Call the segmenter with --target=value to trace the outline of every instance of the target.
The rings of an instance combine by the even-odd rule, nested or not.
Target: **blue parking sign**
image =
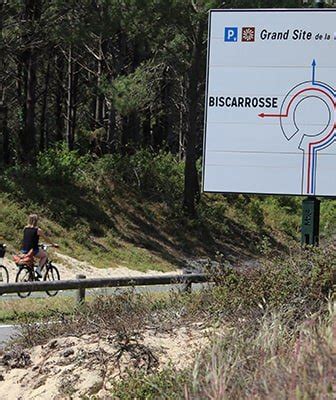
[[[225,27],[224,32],[224,41],[227,42],[237,42],[238,40],[238,27]]]

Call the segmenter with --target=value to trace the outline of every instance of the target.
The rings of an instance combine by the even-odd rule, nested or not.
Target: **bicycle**
[[[9,274],[8,269],[4,266],[3,261],[4,257],[6,253],[6,244],[0,244],[0,283],[8,283],[9,281]]]
[[[41,281],[37,274],[35,270],[34,260],[33,258],[31,263],[26,262],[24,263],[15,263],[19,269],[16,275],[15,282],[28,282]],[[43,281],[53,281],[60,280],[60,274],[57,268],[53,265],[51,260],[47,259],[46,263],[41,267],[41,273],[45,268],[45,272],[43,276]],[[50,297],[57,296],[58,290],[47,290],[46,292]],[[57,247],[59,246],[45,244],[41,244],[39,247],[44,250],[47,251],[48,248],[53,247]],[[21,292],[17,294],[19,297],[24,298],[28,297],[32,292]]]

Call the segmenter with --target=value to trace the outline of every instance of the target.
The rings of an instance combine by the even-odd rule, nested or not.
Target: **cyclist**
[[[40,279],[42,277],[41,270],[47,260],[47,255],[45,251],[39,248],[39,238],[42,237],[46,241],[50,243],[50,241],[43,232],[38,226],[38,218],[37,214],[30,214],[28,218],[28,223],[25,227],[23,231],[23,236],[21,254],[28,254],[33,256],[39,258],[39,264],[35,272]],[[57,247],[56,243],[51,245]]]

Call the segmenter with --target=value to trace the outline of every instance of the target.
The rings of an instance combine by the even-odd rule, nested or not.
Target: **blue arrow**
[[[316,83],[315,82],[315,76],[316,66],[316,62],[314,58],[311,65],[312,65],[312,84]]]
[[[315,59],[314,58],[311,65],[312,67],[312,84],[313,86],[317,86],[323,88],[333,95],[335,98],[336,96],[336,92],[330,87],[325,84],[320,83],[316,81],[315,82],[316,72],[316,66],[317,64]]]

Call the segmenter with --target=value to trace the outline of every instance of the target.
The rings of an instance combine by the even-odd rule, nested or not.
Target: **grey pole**
[[[190,280],[189,282],[185,282],[183,287],[183,291],[187,293],[191,293],[192,291],[192,283]],[[193,272],[190,269],[186,268],[183,269],[183,274],[190,274]]]
[[[320,201],[314,196],[307,196],[309,197],[302,202],[302,220],[301,237],[301,241],[302,245],[308,245],[319,246],[319,235],[320,213]],[[315,8],[324,8],[325,4],[325,0],[315,0]]]
[[[5,293],[32,292],[54,291],[65,290],[77,290],[81,288],[89,289],[90,288],[115,287],[123,287],[163,285],[182,284],[190,282],[195,283],[202,283],[211,281],[208,275],[203,273],[190,273],[188,274],[178,275],[174,274],[170,275],[148,276],[133,277],[105,278],[95,278],[52,281],[39,281],[19,283],[0,283],[0,295]]]
[[[78,288],[77,293],[76,300],[77,298],[77,304],[80,305],[84,304],[85,300],[85,289],[83,286],[82,288]],[[85,279],[86,279],[86,276],[82,274],[78,274],[77,276],[76,274],[76,279],[80,280]]]
[[[320,201],[314,196],[308,196],[308,198],[302,201],[302,214],[301,237],[301,245],[308,245],[319,246],[319,235],[320,213]],[[325,0],[315,0],[315,8],[324,8],[325,4]]]

